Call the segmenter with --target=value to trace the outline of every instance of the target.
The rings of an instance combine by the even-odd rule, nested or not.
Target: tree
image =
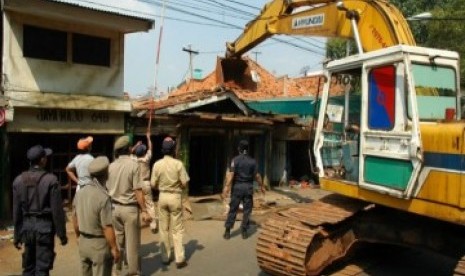
[[[461,73],[461,87],[465,87],[465,43],[462,42],[465,40],[465,0],[443,0],[439,1],[433,0],[390,0],[390,2],[402,12],[405,18],[425,12],[432,12],[433,20],[409,21],[410,28],[418,45],[427,47],[457,51],[460,55]],[[328,39],[327,46],[326,57],[333,59],[341,58],[346,55],[344,40],[340,39]],[[459,20],[434,20],[434,18],[454,18]]]
[[[428,32],[428,38],[424,46],[435,48],[451,50],[459,53],[460,57],[461,71],[460,69],[461,81],[461,87],[465,87],[465,45],[463,42],[465,39],[465,29],[464,25],[465,21],[465,0],[450,0],[441,7],[436,7],[432,12],[433,20],[429,20],[426,24]],[[451,19],[449,20],[439,20],[442,19]],[[434,20],[435,17],[438,20]]]
[[[349,43],[349,55],[355,54],[356,52],[356,48],[355,43],[353,40],[349,40],[340,38],[331,38],[327,40],[326,51],[326,57],[333,60],[342,58],[348,55],[347,52],[347,43]]]

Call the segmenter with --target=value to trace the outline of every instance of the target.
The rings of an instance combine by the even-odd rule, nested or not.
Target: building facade
[[[89,135],[94,136],[93,155],[104,154],[111,158],[114,136],[125,133],[125,118],[131,110],[131,105],[124,93],[124,36],[128,33],[148,31],[154,26],[153,6],[137,1],[113,1],[96,0],[91,2],[74,0],[4,0],[2,4],[2,53],[0,98],[5,101],[6,123],[1,126],[0,137],[1,162],[0,171],[1,214],[8,217],[11,204],[11,184],[13,177],[29,167],[25,155],[28,148],[38,143],[55,150],[47,168],[56,174],[62,186],[64,199],[70,202],[75,183],[70,183],[64,169],[77,152],[76,143],[79,138]]]

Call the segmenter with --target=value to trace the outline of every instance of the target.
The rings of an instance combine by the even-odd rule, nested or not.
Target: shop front
[[[27,149],[33,146],[39,144],[52,149],[54,153],[49,160],[47,170],[54,173],[57,177],[62,189],[62,195],[65,206],[69,207],[75,192],[76,183],[71,183],[65,171],[67,165],[77,153],[77,140],[90,135],[94,137],[92,152],[93,156],[104,155],[112,159],[113,142],[116,136],[124,134],[125,130],[125,112],[121,111],[73,109],[41,108],[29,108],[19,107],[15,109],[14,120],[6,125],[5,139],[3,152],[7,155],[3,179],[4,200],[2,206],[7,219],[10,213],[11,200],[11,184],[15,177],[30,166],[26,156]]]

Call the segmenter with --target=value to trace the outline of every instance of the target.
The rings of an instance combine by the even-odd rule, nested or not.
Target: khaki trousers
[[[185,253],[183,245],[184,224],[182,217],[182,195],[173,193],[160,192],[158,205],[159,209],[160,229],[159,230],[161,242],[161,255],[163,263],[172,260],[172,255],[171,244],[169,235],[170,229],[171,231],[176,264],[185,261]]]
[[[143,187],[143,191],[145,202],[146,207],[149,215],[152,219],[152,221],[150,224],[150,228],[152,229],[156,229],[157,227],[157,219],[158,221],[157,210],[156,205],[153,200],[152,189],[150,183],[150,181],[143,181],[144,183]]]
[[[141,241],[141,233],[139,217],[139,210],[138,206],[113,204],[114,208],[112,213],[113,219],[113,223],[118,247],[125,250],[128,267],[127,275],[140,275],[141,270],[140,261],[141,263],[139,252]],[[121,256],[123,261],[124,256]]]
[[[81,263],[81,275],[86,276],[110,276],[112,271],[113,258],[112,257],[109,246],[105,238],[86,238],[81,235],[79,239],[79,251]]]

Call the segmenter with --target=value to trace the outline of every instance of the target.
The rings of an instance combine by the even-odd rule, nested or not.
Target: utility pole
[[[184,47],[181,49],[189,54],[189,69],[190,75],[189,79],[190,81],[193,77],[193,56],[199,54],[199,52],[197,51],[192,50],[191,44],[189,44],[187,48],[185,47]]]
[[[262,53],[258,51],[252,51],[251,53],[255,55],[255,62],[258,63],[258,55]]]

